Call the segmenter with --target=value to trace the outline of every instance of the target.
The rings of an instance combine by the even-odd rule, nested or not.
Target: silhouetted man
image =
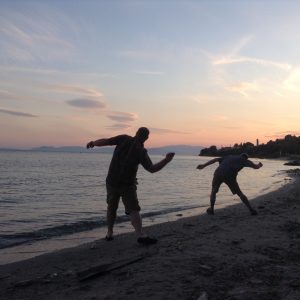
[[[141,208],[140,209],[137,193],[137,181],[136,177],[139,164],[140,164],[148,171],[152,173],[159,171],[169,163],[173,158],[176,153],[168,153],[164,159],[157,163],[153,164],[144,146],[144,142],[149,138],[149,130],[145,127],[139,128],[134,137],[126,135],[119,135],[114,137],[92,141],[87,144],[87,148],[92,148],[95,146],[101,147],[111,145],[116,145],[113,155],[106,180],[107,196],[107,223],[108,229],[106,237],[107,242],[113,240],[113,228],[120,198],[122,198],[126,214],[130,215],[131,221],[138,238],[137,241],[142,244],[152,244],[157,242],[157,240],[143,234],[142,229],[142,220],[139,212]]]
[[[252,208],[246,196],[241,191],[237,181],[237,176],[239,171],[245,167],[249,167],[254,169],[258,169],[262,167],[262,163],[256,164],[249,160],[247,155],[248,154],[244,153],[240,155],[231,155],[219,158],[212,159],[204,164],[197,166],[197,169],[202,169],[216,162],[220,162],[218,168],[215,170],[212,183],[212,188],[210,198],[210,208],[206,209],[208,214],[214,214],[214,206],[216,199],[216,195],[219,190],[220,185],[223,183],[227,184],[233,194],[237,194],[240,198],[242,202],[246,205],[252,215],[257,215],[257,211]]]

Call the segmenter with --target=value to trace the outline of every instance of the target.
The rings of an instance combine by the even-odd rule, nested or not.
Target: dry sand
[[[16,263],[0,266],[0,299],[7,299],[158,299],[241,299],[245,300],[250,299],[300,299],[300,179],[298,176],[293,183],[285,186],[279,190],[250,201],[258,210],[258,216],[251,216],[243,205],[239,204],[216,210],[215,216],[201,215],[148,227],[147,232],[159,239],[158,244],[146,247],[138,245],[134,234],[118,235],[112,243],[101,240],[73,248],[62,250]],[[98,266],[95,277],[84,280],[85,270]]]

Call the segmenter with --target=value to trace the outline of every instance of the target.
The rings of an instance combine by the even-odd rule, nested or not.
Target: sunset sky
[[[38,146],[84,146],[88,141],[124,133],[132,135],[139,126],[146,126],[152,131],[146,147],[178,144],[227,146],[248,141],[255,143],[257,138],[261,143],[291,134],[300,135],[300,1],[167,1],[131,1],[11,0],[0,0],[0,148],[28,148]]]

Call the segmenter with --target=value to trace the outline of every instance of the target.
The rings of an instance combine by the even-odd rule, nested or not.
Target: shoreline
[[[52,237],[39,240],[26,241],[22,243],[0,249],[0,266],[5,264],[17,262],[53,252],[82,245],[87,243],[91,243],[105,237],[106,233],[106,225],[98,227],[91,229]],[[155,214],[148,216],[144,216],[142,212],[143,227],[146,228],[154,225],[176,221],[177,221],[183,218],[206,214],[206,210],[209,206],[209,197],[206,205],[170,212],[163,214]],[[115,223],[114,230],[116,237],[122,234],[131,233],[133,229],[129,219]],[[282,188],[290,183],[296,174],[292,172],[287,172],[288,177],[285,177],[276,183],[277,187],[269,187],[266,193],[262,192],[262,196],[267,195]],[[229,206],[241,203],[239,198],[233,196],[231,200],[225,202],[218,198],[215,205],[215,209],[225,208]],[[250,197],[248,201],[253,201]]]
[[[278,190],[251,200],[251,204],[258,209],[258,216],[250,216],[245,206],[240,203],[216,209],[216,215],[210,216],[204,214],[187,217],[174,221],[153,225],[146,228],[146,232],[159,238],[158,244],[147,247],[137,245],[134,233],[123,233],[116,236],[114,241],[108,242],[101,240],[53,252],[18,262],[0,266],[0,282],[3,299],[212,299],[300,299],[300,178],[296,177],[291,184],[286,184]],[[94,278],[81,281],[78,275],[95,266],[106,270]]]

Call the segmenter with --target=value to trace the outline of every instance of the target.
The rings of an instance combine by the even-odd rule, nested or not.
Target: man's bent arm
[[[210,160],[207,162],[203,164],[198,165],[197,168],[198,169],[202,169],[206,167],[207,167],[207,166],[219,161],[219,158],[215,158],[211,160]]]
[[[154,173],[159,171],[169,163],[173,158],[175,154],[176,153],[167,153],[165,158],[159,162],[155,164],[151,164],[150,166],[144,166],[145,169],[151,173]]]
[[[88,148],[92,148],[96,146],[100,147],[105,146],[111,145],[109,144],[109,140],[107,139],[99,139],[95,141],[91,141],[85,146]]]

